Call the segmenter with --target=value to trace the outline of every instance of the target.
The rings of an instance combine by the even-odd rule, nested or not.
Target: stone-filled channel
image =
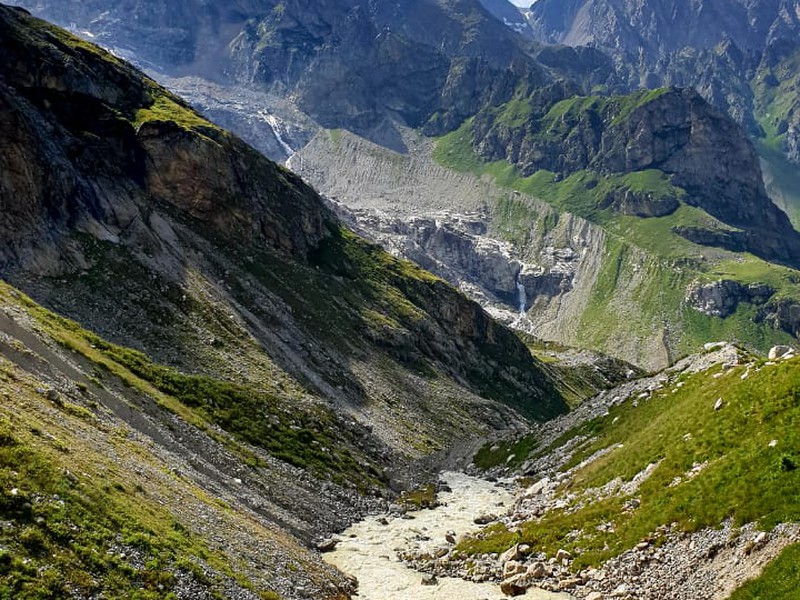
[[[504,513],[513,501],[513,494],[503,487],[487,481],[460,473],[446,472],[440,477],[452,491],[440,493],[439,499],[442,505],[437,508],[410,513],[411,519],[393,518],[383,525],[380,516],[370,517],[353,525],[341,535],[341,540],[334,551],[325,555],[327,561],[344,572],[357,578],[359,582],[358,600],[498,600],[505,598],[498,584],[472,582],[455,578],[439,578],[435,585],[422,585],[423,574],[407,567],[398,557],[399,552],[412,549],[429,550],[446,546],[445,536],[448,531],[455,531],[457,536],[479,529],[473,522],[476,516],[488,513]],[[568,599],[572,596],[530,588],[524,598],[528,600]]]

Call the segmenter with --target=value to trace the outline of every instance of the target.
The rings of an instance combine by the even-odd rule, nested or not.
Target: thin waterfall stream
[[[525,314],[526,310],[527,299],[527,295],[526,290],[524,284],[520,280],[519,274],[517,274],[516,281],[516,286],[518,294],[518,306],[520,314]]]

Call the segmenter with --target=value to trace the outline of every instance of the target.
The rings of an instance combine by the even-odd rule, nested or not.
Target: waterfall
[[[520,280],[519,274],[517,274],[516,279],[516,285],[518,293],[518,300],[519,312],[524,315],[526,311],[527,296],[526,291],[524,286]]]
[[[279,144],[290,159],[295,153],[283,135],[285,129],[279,120],[273,115],[266,110],[261,110],[258,114],[271,128]]]

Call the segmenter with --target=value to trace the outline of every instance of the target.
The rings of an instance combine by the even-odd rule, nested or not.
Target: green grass
[[[519,439],[511,441],[501,441],[485,444],[476,454],[473,460],[475,466],[480,469],[487,470],[491,468],[504,465],[510,468],[514,468],[520,466],[534,450],[538,444],[535,436],[530,435]]]
[[[557,510],[522,526],[519,539],[553,555],[560,546],[576,552],[575,569],[597,564],[624,551],[654,532],[660,526],[676,522],[686,532],[717,526],[727,518],[733,518],[736,525],[752,522],[767,530],[782,522],[800,520],[800,469],[791,468],[800,464],[800,361],[794,360],[753,372],[744,381],[740,378],[746,367],[737,367],[715,379],[721,369],[683,377],[683,387],[669,386],[633,407],[630,402],[612,409],[607,417],[596,419],[565,435],[564,440],[580,435],[589,437],[565,467],[573,466],[602,449],[622,445],[581,469],[561,490],[579,493],[600,486],[618,477],[628,482],[649,464],[660,463],[651,477],[641,485],[636,495],[642,506],[629,514],[620,510],[626,498],[616,497],[594,502],[574,512]],[[692,479],[670,487],[675,477],[684,477],[695,462],[709,465]],[[597,525],[612,522],[617,530],[612,534],[598,532]],[[570,542],[562,537],[574,529],[582,533]],[[715,412],[712,407],[718,398],[723,398],[723,408]],[[778,440],[777,447],[769,447],[772,439]],[[495,543],[487,536],[486,544]]]
[[[155,121],[173,122],[186,129],[200,130],[205,129],[219,129],[175,97],[163,90],[153,88],[152,93],[152,104],[148,106],[139,108],[136,112],[134,124],[137,127],[146,122]]]
[[[198,560],[231,577],[235,577],[234,570],[224,556],[212,550],[174,517],[157,499],[163,491],[154,489],[154,481],[124,471],[109,457],[83,439],[83,429],[105,427],[96,423],[83,424],[66,410],[56,417],[47,416],[44,399],[35,392],[36,382],[23,375],[4,359],[0,359],[0,389],[6,398],[0,414],[0,512],[8,524],[0,530],[0,598],[62,598],[71,596],[70,590],[76,590],[85,596],[100,594],[108,598],[134,598],[140,600],[172,597],[176,569],[187,569],[203,574]],[[134,549],[145,557],[145,566],[134,566],[121,553],[119,548]],[[120,437],[120,452],[126,442]]]

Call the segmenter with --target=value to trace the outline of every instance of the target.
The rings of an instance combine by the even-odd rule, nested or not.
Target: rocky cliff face
[[[452,2],[413,1],[395,5],[332,0],[311,3],[303,0],[225,3],[187,1],[173,7],[143,3],[107,6],[100,2],[22,2],[24,6],[97,41],[153,70],[179,79],[173,83],[206,109],[226,103],[227,121],[237,125],[246,107],[231,106],[215,84],[184,80],[191,76],[223,84],[223,88],[249,88],[273,94],[269,109],[282,108],[286,96],[325,128],[346,127],[388,147],[399,148],[400,139],[392,124],[396,121],[440,133],[453,128],[485,104],[505,101],[518,86],[536,86],[555,76],[577,78],[587,88],[606,81],[612,72],[610,61],[591,49],[579,53],[581,61],[557,59],[548,54],[540,59],[531,44],[495,18],[476,0]],[[279,147],[273,156],[286,158]],[[252,128],[241,124],[244,135]]]
[[[785,101],[769,110],[765,109],[760,82],[771,76],[776,83],[791,78],[790,74],[774,80],[775,53],[797,52],[800,27],[800,11],[796,1],[768,0],[757,2],[704,0],[700,2],[645,0],[634,2],[603,0],[561,2],[543,0],[536,3],[528,14],[535,37],[543,41],[573,45],[587,45],[601,49],[613,56],[618,69],[632,87],[655,87],[666,85],[696,88],[710,103],[726,111],[752,134],[763,136],[763,121],[769,117],[789,122],[793,113]],[[791,156],[790,138],[781,141],[784,152]],[[787,90],[785,98],[795,98],[797,93]]]
[[[518,166],[523,177],[544,169],[565,177],[586,169],[602,174],[633,173],[654,169],[669,175],[671,183],[687,192],[684,202],[701,208],[724,223],[741,230],[707,240],[713,245],[722,245],[735,250],[747,249],[765,258],[796,264],[800,258],[800,239],[785,214],[772,204],[765,191],[756,154],[746,138],[726,116],[709,105],[694,91],[664,89],[619,97],[576,97],[554,102],[544,94],[527,101],[512,102],[500,109],[487,109],[477,115],[473,124],[474,145],[477,152],[487,160],[506,159]],[[617,192],[604,201],[624,214],[657,215],[668,214],[678,206],[678,197],[650,198],[637,194]],[[696,234],[692,240],[704,243]]]

